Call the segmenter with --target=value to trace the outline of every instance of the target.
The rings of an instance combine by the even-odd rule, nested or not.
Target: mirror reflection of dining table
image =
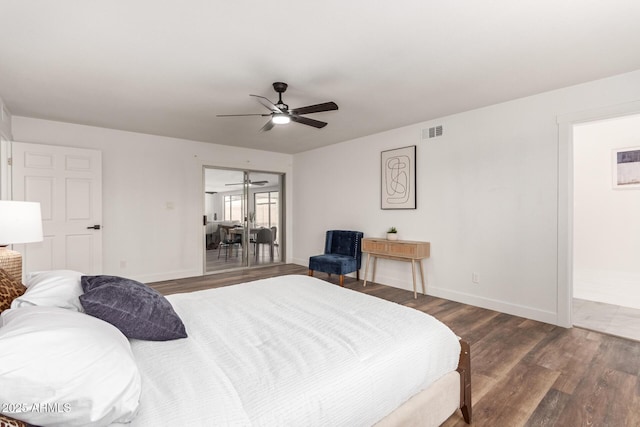
[[[255,238],[259,231],[263,230],[267,230],[271,233],[270,228],[260,227],[255,228],[250,226],[249,231],[250,240],[254,240],[253,244],[256,240]],[[245,228],[236,226],[234,227],[229,227],[228,232],[231,236],[236,235],[244,236]],[[268,243],[270,247],[270,261],[274,261],[274,240],[272,235],[269,242],[258,242],[258,244],[264,243]],[[259,248],[256,243],[255,253],[256,261],[258,261],[259,255]]]

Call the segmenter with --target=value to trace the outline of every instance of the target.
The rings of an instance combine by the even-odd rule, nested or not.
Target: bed
[[[118,409],[126,414],[118,417],[110,405],[91,415],[93,425],[131,426],[132,427],[162,426],[163,425],[213,426],[438,426],[459,408],[468,424],[471,421],[470,355],[468,344],[455,336],[451,330],[428,314],[361,293],[345,289],[308,276],[281,276],[217,289],[171,295],[165,298],[183,325],[188,337],[161,341],[129,338],[130,352],[138,370],[123,380],[131,404]],[[0,327],[0,344],[6,336],[3,329],[12,327],[11,318],[31,308],[33,301],[21,306],[19,302],[1,316],[6,322]],[[73,425],[67,421],[57,424],[25,413],[2,411],[6,415],[47,425]],[[91,317],[82,312],[87,305],[72,303],[77,310],[74,321]],[[0,391],[0,402],[9,402],[10,393]],[[0,367],[0,384],[9,374]],[[37,308],[50,317],[52,307]],[[70,293],[82,299],[82,290]],[[55,309],[76,311],[69,307]],[[87,418],[77,421],[86,425]]]

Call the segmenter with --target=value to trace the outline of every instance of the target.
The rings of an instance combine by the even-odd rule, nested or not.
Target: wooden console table
[[[417,260],[419,265],[422,287],[422,293],[426,295],[424,272],[422,259],[430,257],[430,242],[415,241],[391,240],[380,238],[364,238],[362,241],[362,252],[367,253],[364,280],[364,286],[366,286],[368,274],[370,257],[374,257],[374,261],[372,275],[372,282],[375,278],[377,259],[381,258],[402,261],[411,262],[412,266],[413,282],[414,298],[417,298],[416,285],[416,270],[415,266]]]

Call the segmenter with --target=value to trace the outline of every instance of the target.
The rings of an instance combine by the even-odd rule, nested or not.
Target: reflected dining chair
[[[258,261],[259,255],[261,251],[259,245],[264,244],[269,245],[270,253],[270,260],[273,261],[273,239],[272,230],[268,228],[262,228],[257,231],[254,243],[255,245],[255,249],[256,261]]]
[[[361,267],[361,241],[363,237],[363,233],[358,231],[336,230],[329,230],[326,233],[324,254],[313,256],[309,258],[309,270],[308,275],[313,276],[314,271],[320,271],[330,274],[336,274],[340,275],[339,282],[340,286],[344,287],[344,275],[355,271],[357,280],[359,280],[359,271]]]
[[[242,236],[239,234],[234,234],[230,235],[229,230],[223,227],[219,227],[220,235],[220,242],[218,246],[219,251],[218,256],[218,260],[220,257],[220,252],[223,247],[225,248],[225,262],[227,261],[229,253],[233,248],[233,246],[237,245],[242,246]],[[238,247],[236,247],[236,257],[238,254]]]
[[[279,245],[277,239],[277,228],[276,226],[272,226],[271,229],[273,241],[273,245],[277,255],[278,255],[279,258]]]

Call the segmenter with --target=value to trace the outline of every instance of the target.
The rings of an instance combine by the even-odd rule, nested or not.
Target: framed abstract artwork
[[[416,209],[416,145],[381,152],[381,209]]]
[[[618,189],[640,189],[640,147],[635,147],[631,148],[614,149],[612,158],[613,180],[613,188]]]

